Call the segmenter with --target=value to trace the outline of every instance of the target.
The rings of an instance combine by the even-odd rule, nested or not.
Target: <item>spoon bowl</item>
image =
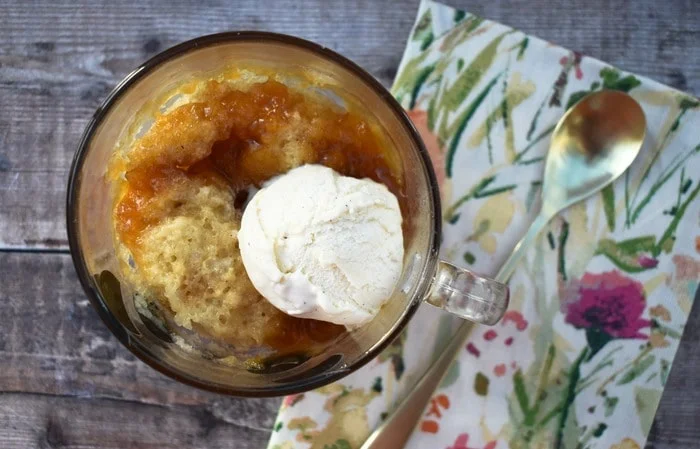
[[[628,168],[639,152],[646,133],[646,119],[640,105],[630,96],[620,91],[604,90],[586,96],[572,107],[562,118],[557,125],[552,135],[550,147],[546,160],[542,191],[543,199],[542,213],[550,218],[559,211],[581,200],[608,185]]]

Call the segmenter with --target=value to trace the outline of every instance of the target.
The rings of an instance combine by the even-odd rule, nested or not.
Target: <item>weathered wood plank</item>
[[[667,383],[648,440],[647,449],[667,449],[696,448],[700,447],[700,378],[697,374],[700,367],[700,302],[698,298],[700,292],[696,292],[696,299],[679,348]]]
[[[83,294],[68,254],[0,253],[0,315],[5,323],[0,331],[0,447],[44,447],[35,442],[56,428],[68,439],[60,443],[72,448],[83,443],[87,447],[173,447],[178,444],[188,447],[261,447],[269,435],[280,399],[240,399],[204,392],[172,381],[136,359],[111,335]],[[120,428],[135,429],[132,435],[121,435]],[[151,438],[159,438],[163,446],[157,446]],[[231,441],[240,441],[240,445],[230,446]],[[89,439],[104,436],[104,441]]]
[[[1,393],[0,398],[0,441],[4,449],[51,448],[79,449],[100,448],[135,448],[166,449],[170,448],[229,449],[263,448],[268,438],[267,430],[255,429],[224,421],[202,408],[183,406],[163,406],[152,404],[137,404],[116,400]]]
[[[65,248],[64,213],[64,187],[73,152],[90,115],[122,76],[158,51],[199,35],[234,29],[258,29],[293,34],[316,41],[347,55],[388,85],[394,76],[418,2],[368,1],[278,0],[262,3],[252,0],[233,2],[172,1],[165,7],[157,0],[140,1],[138,8],[123,0],[104,2],[19,2],[0,0],[0,151],[0,248]],[[562,9],[556,0],[507,0],[473,3],[455,0],[447,2],[516,27],[530,33],[696,94],[700,93],[700,11],[693,0],[677,0],[660,9],[654,0],[595,0],[571,3]]]
[[[51,414],[68,408],[78,423],[89,423],[92,415],[116,413],[115,426],[129,421],[140,422],[142,426],[136,435],[151,431],[161,436],[164,448],[177,443],[190,447],[185,441],[175,440],[185,434],[197,435],[203,428],[216,429],[217,438],[230,438],[230,431],[235,431],[237,438],[228,442],[241,441],[240,448],[254,441],[260,448],[272,427],[279,399],[242,400],[203,392],[170,380],[134,358],[108,331],[85,298],[67,254],[0,253],[0,271],[3,275],[0,291],[0,315],[5,323],[0,336],[0,447],[31,447],[32,438],[43,438],[41,433],[23,433],[27,427],[17,427],[17,420],[5,420],[2,415],[20,414],[35,429],[46,431]],[[700,307],[695,306],[671,374],[650,438],[650,446],[659,449],[677,449],[700,446],[700,378],[697,374],[700,363]],[[103,432],[110,437],[102,444],[126,444],[126,440],[110,440],[114,428],[102,423],[93,430],[92,436]],[[65,444],[98,444],[84,439],[91,435],[60,428],[73,438]],[[143,417],[149,414],[161,416],[167,426]],[[182,428],[169,439],[171,424]],[[226,440],[203,440],[214,447]]]

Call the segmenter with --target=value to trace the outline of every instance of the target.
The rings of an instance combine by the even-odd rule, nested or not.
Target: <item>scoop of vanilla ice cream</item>
[[[259,293],[280,310],[290,315],[321,320],[344,325],[359,325],[371,320],[391,295],[402,271],[404,251],[400,209],[396,197],[383,185],[370,180],[343,176],[328,167],[317,165],[304,165],[270,180],[249,202],[244,212],[238,237],[241,255],[248,276]]]

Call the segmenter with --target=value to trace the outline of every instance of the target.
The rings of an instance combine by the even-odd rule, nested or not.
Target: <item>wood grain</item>
[[[267,430],[254,429],[218,420],[214,415],[201,409],[185,406],[162,406],[154,404],[139,404],[136,408],[132,403],[117,400],[4,393],[0,395],[0,423],[8,423],[0,426],[0,440],[4,449],[49,448],[112,448],[116,449],[131,448],[159,448],[242,449],[263,447],[267,438]]]
[[[23,2],[0,0],[0,315],[4,323],[0,330],[0,448],[85,448],[108,447],[165,448],[260,448],[265,446],[280,400],[241,400],[202,392],[174,382],[138,361],[116,341],[95,314],[81,290],[68,255],[64,224],[65,181],[73,153],[90,115],[120,78],[158,51],[199,35],[234,29],[267,30],[297,35],[326,45],[358,62],[388,87],[393,78],[418,5],[417,1],[366,0],[184,1],[97,1]],[[499,0],[472,2],[455,0],[446,2],[698,95],[700,91],[700,10],[694,0],[671,1],[662,5],[652,0],[592,0],[561,5],[557,0]],[[656,449],[700,448],[700,311],[695,305],[647,446]]]
[[[68,255],[55,254],[50,256],[34,253],[0,253],[0,272],[3,276],[0,292],[0,313],[6,323],[0,333],[0,448],[55,447],[263,447],[269,436],[280,399],[240,399],[204,392],[181,384],[162,375],[136,359],[108,331],[84,296]],[[227,445],[233,441],[241,443],[234,446]]]
[[[158,51],[199,35],[233,29],[258,29],[293,34],[319,42],[355,60],[388,86],[392,81],[417,8],[417,2],[366,1],[282,0],[262,2],[251,0],[237,2],[173,1],[166,7],[157,0],[140,1],[137,6],[125,1],[35,3],[0,0],[0,189],[0,248],[67,248],[64,226],[64,189],[71,158],[88,119],[118,80]],[[453,1],[447,2],[630,70],[696,94],[700,93],[700,12],[693,0],[675,1],[660,9],[654,0],[623,1],[591,0],[559,8],[556,0],[503,0],[477,3]]]

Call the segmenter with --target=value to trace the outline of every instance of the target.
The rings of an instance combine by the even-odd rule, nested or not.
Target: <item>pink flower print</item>
[[[467,351],[474,356],[478,358],[480,356],[480,352],[474,344],[470,342],[466,346]]]
[[[446,449],[480,449],[477,447],[468,446],[469,436],[467,433],[462,433],[457,436],[453,445],[447,447]],[[497,441],[491,441],[484,445],[482,449],[496,449]]]
[[[549,102],[550,107],[556,106],[557,107],[561,106],[561,99],[568,83],[568,79],[570,71],[573,69],[575,73],[575,77],[580,80],[583,76],[583,72],[581,70],[580,65],[582,58],[582,54],[573,51],[570,56],[565,56],[560,59],[560,64],[562,65],[562,69],[553,87],[553,92]]]
[[[443,412],[450,408],[450,402],[448,397],[444,394],[439,394],[430,400],[430,405],[428,408],[427,418],[421,422],[420,428],[422,432],[434,434],[438,432],[440,427],[438,422],[442,417]]]
[[[690,257],[678,254],[673,256],[672,260],[676,268],[676,272],[675,281],[683,281],[696,280],[700,279],[700,261],[697,261]]]
[[[449,446],[445,449],[468,449],[467,444],[469,439],[469,435],[465,433],[463,433],[458,435],[454,442],[452,446]]]
[[[575,77],[579,80],[583,78],[583,73],[580,66],[582,58],[582,54],[577,52],[573,52],[573,60],[572,64],[575,72]],[[569,64],[569,57],[564,56],[560,60],[560,64],[566,68]]]
[[[641,317],[645,309],[646,303],[645,296],[642,284],[615,271],[598,274],[586,273],[578,283],[578,297],[573,301],[565,302],[564,306],[566,317],[566,322],[578,328],[599,331],[612,338],[630,339],[635,338],[648,338],[639,331],[643,328],[650,326],[651,322]]]
[[[506,365],[502,363],[500,363],[494,367],[494,375],[498,377],[503,377],[506,373]]]
[[[291,407],[300,401],[304,398],[304,394],[302,393],[298,393],[300,394],[294,394],[287,396],[284,397],[282,405],[283,408]]]
[[[659,261],[657,259],[644,255],[642,255],[638,257],[637,261],[640,266],[644,268],[654,268],[658,265]]]
[[[516,325],[517,330],[523,331],[528,327],[528,323],[520,312],[513,310],[506,312],[502,320],[503,323],[512,322]]]
[[[507,348],[513,345],[517,334],[525,331],[529,324],[520,311],[512,310],[506,312],[500,322],[498,327],[486,330],[481,336],[481,338],[474,339],[468,343],[465,347],[468,353],[477,358],[481,356],[482,349],[488,347],[488,350],[502,351],[506,353]],[[493,372],[499,377],[505,376],[505,363],[500,363],[493,367]]]
[[[677,300],[682,302],[691,303],[700,283],[700,260],[695,259],[691,256],[677,254],[672,257],[672,261],[674,266],[673,275],[667,278],[666,283],[676,296]]]
[[[442,414],[441,410],[445,409],[445,410],[450,408],[450,402],[448,397],[444,394],[438,394],[437,396],[431,399],[431,404],[428,412],[428,416],[434,416],[438,418],[442,418]]]
[[[482,379],[488,379],[490,389],[500,390],[509,388],[510,378],[529,357],[531,351],[528,337],[524,336],[529,327],[529,322],[519,310],[508,310],[498,325],[474,334],[466,346],[467,357],[472,357],[480,359],[479,370],[475,375]]]

